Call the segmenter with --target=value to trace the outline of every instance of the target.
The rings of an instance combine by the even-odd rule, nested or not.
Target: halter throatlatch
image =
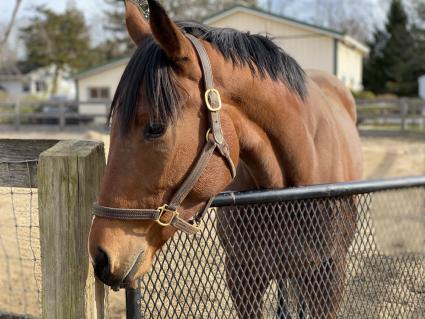
[[[212,197],[206,204],[202,210],[198,212],[192,220],[186,221],[181,218],[177,210],[186,197],[193,188],[207,166],[216,148],[225,160],[231,172],[233,179],[236,174],[236,169],[230,155],[229,147],[224,137],[221,124],[220,116],[220,112],[222,105],[220,94],[214,87],[213,77],[211,65],[206,50],[200,41],[194,36],[187,34],[187,38],[191,41],[199,57],[203,75],[205,90],[204,98],[207,109],[210,128],[206,131],[206,141],[193,169],[185,179],[180,187],[174,194],[169,204],[165,204],[155,209],[139,209],[113,208],[100,205],[96,203],[93,206],[93,215],[101,217],[123,220],[151,220],[156,222],[162,226],[172,226],[189,234],[194,234],[199,231],[199,225],[203,216],[210,206]]]

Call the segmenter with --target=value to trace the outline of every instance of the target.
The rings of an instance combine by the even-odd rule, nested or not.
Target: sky
[[[21,6],[19,9],[16,23],[8,42],[10,47],[13,51],[18,53],[19,58],[23,58],[23,42],[18,40],[18,32],[19,27],[23,26],[28,19],[34,15],[34,8],[40,5],[44,5],[49,8],[58,12],[63,12],[68,4],[74,4],[85,13],[87,22],[91,27],[93,33],[97,34],[96,38],[98,42],[102,41],[105,35],[102,31],[103,21],[101,20],[105,6],[104,4],[105,0],[22,0]],[[15,4],[15,0],[0,0],[0,30],[4,30],[5,26],[9,23],[13,10]]]
[[[104,0],[22,0],[22,4],[18,16],[18,22],[32,16],[33,8],[39,5],[44,5],[56,11],[63,11],[69,3],[75,3],[76,6],[85,13],[88,21],[94,21],[101,18],[102,12],[105,7]],[[15,2],[14,0],[0,0],[0,26],[6,24],[10,18]],[[303,1],[285,0],[270,0],[273,2],[273,6],[276,11],[281,11],[283,4],[303,3]],[[377,6],[381,5],[389,0],[371,0],[372,4],[376,2]],[[268,0],[260,0],[260,3],[266,4]],[[302,8],[306,11],[311,11],[306,8]],[[339,0],[342,1],[354,1],[352,0]],[[299,15],[299,11],[297,15]]]
[[[101,13],[104,6],[104,0],[38,0],[22,0],[20,11],[18,14],[18,18],[29,17],[31,16],[34,7],[40,5],[45,5],[50,8],[56,11],[63,11],[68,3],[75,2],[78,8],[84,11],[89,19],[94,16],[98,13]],[[3,24],[7,22],[11,15],[14,7],[15,1],[13,0],[0,0],[0,23]]]
[[[22,0],[22,4],[18,13],[17,22],[13,31],[9,39],[9,47],[20,55],[22,51],[22,44],[18,36],[19,27],[24,26],[26,21],[33,16],[35,7],[42,5],[59,12],[63,12],[67,5],[74,5],[79,9],[85,13],[87,22],[91,31],[93,44],[99,43],[103,41],[107,35],[103,30],[104,22],[104,18],[105,0]],[[314,16],[314,11],[308,3],[313,3],[317,0],[259,0],[260,3],[265,4],[269,1],[273,3],[273,10],[279,13],[283,13],[293,17],[311,22],[317,22],[312,19],[312,13]],[[381,5],[390,1],[388,0],[362,0],[372,5],[362,9],[367,11],[368,20],[382,22],[385,16],[386,9]],[[0,30],[3,30],[9,21],[15,4],[15,0],[0,0]],[[350,2],[355,0],[321,0],[325,2],[336,3],[347,1]],[[379,16],[375,16],[376,12]]]

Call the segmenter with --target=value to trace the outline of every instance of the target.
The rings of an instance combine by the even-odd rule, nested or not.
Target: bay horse
[[[150,271],[156,252],[179,230],[192,234],[198,231],[197,223],[215,195],[224,190],[244,190],[294,187],[313,184],[349,181],[362,178],[362,153],[356,123],[355,103],[351,94],[336,77],[321,71],[304,71],[295,60],[265,36],[209,27],[195,22],[173,22],[157,0],[149,0],[150,20],[146,21],[136,4],[127,0],[125,17],[128,32],[137,47],[121,78],[112,103],[110,146],[106,170],[98,200],[94,207],[94,217],[89,236],[89,253],[97,277],[106,284],[115,287],[124,284],[134,286],[138,278]],[[346,242],[321,257],[320,251],[308,261],[316,267],[310,272],[297,264],[302,298],[313,318],[335,318],[341,301],[345,256],[355,231],[336,227],[347,218],[352,226],[356,216],[342,213],[338,218],[329,219],[337,231],[328,240]],[[264,276],[264,271],[250,272],[248,281],[234,278],[248,278],[237,273],[245,271],[242,258],[236,253],[232,263],[226,262],[227,284],[240,318],[261,318],[261,300],[271,276]],[[322,209],[319,213],[326,217],[328,210]],[[309,284],[316,282],[319,275],[320,285]],[[284,260],[287,256],[272,256]]]

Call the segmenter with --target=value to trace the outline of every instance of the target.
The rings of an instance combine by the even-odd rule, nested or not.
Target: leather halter
[[[229,147],[224,137],[221,125],[220,116],[220,110],[222,106],[220,94],[214,87],[213,77],[211,65],[206,51],[200,40],[190,34],[186,34],[187,38],[191,41],[198,55],[202,69],[205,88],[204,98],[208,114],[210,128],[206,131],[206,141],[195,165],[180,187],[174,194],[169,204],[165,204],[155,209],[139,209],[113,208],[104,206],[94,203],[93,208],[93,215],[107,218],[123,220],[151,220],[156,222],[162,226],[172,226],[189,234],[194,234],[199,231],[199,225],[202,218],[212,202],[212,197],[207,203],[190,221],[186,221],[181,218],[177,210],[186,197],[193,188],[207,166],[216,148],[226,161],[233,178],[236,176],[236,170],[230,155]]]

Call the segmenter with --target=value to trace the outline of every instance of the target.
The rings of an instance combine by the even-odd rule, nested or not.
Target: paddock
[[[423,187],[415,187],[402,190],[393,190],[360,197],[361,207],[357,223],[358,232],[350,252],[347,283],[348,294],[344,295],[340,318],[360,318],[371,312],[382,318],[402,317],[409,318],[420,318],[424,316],[423,292],[424,278],[424,265],[423,238],[411,234],[424,234],[423,219],[425,212]],[[214,209],[205,219],[203,235],[194,238],[176,237],[159,256],[156,265],[163,266],[163,272],[158,276],[158,271],[154,269],[151,276],[142,283],[142,310],[146,318],[155,317],[163,312],[168,302],[177,315],[189,310],[189,317],[207,312],[218,316],[232,313],[231,301],[226,296],[221,268],[223,261],[223,253],[215,233],[218,224],[214,221],[218,210]],[[6,269],[0,273],[0,311],[6,318],[39,317],[42,308],[43,281],[41,267],[38,197],[38,188],[7,187],[3,184],[0,190],[1,223],[0,262]],[[409,175],[425,173],[425,141],[400,138],[363,138],[363,149],[366,163],[365,178],[375,178]],[[125,314],[123,292],[118,293],[109,292],[109,312],[111,318],[123,318]],[[264,308],[267,315],[276,311],[276,286],[273,282],[268,289]],[[54,134],[59,139],[68,138],[107,139],[107,135],[95,132]],[[288,278],[288,310],[293,313],[297,310],[293,285]],[[28,180],[33,180],[36,170],[31,169],[34,158],[17,158],[29,173]],[[176,268],[178,272],[161,283],[161,289],[154,288],[164,276],[166,267]],[[255,206],[246,206],[245,211],[268,211],[269,203]],[[15,133],[19,137],[42,138],[53,134],[38,135],[34,133]],[[190,273],[195,286],[190,287],[180,281]],[[183,268],[182,263],[188,263],[190,258],[194,258],[192,268]],[[241,210],[242,206],[230,209],[229,217]],[[2,157],[1,171],[8,169]],[[280,201],[276,205],[281,208],[288,205]],[[199,251],[210,246],[211,253]],[[213,262],[208,267],[204,264],[209,261]],[[302,199],[300,203],[310,200]],[[214,277],[214,281],[207,280]],[[222,297],[217,297],[222,292]]]

